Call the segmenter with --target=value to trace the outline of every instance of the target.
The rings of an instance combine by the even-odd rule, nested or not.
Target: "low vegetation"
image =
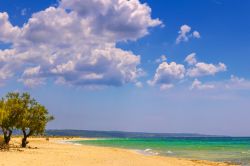
[[[2,131],[4,139],[3,142],[4,142],[4,146],[9,145],[11,138],[13,130],[21,130],[23,134],[23,136],[21,146],[25,148],[28,143],[27,138],[33,135],[39,135],[44,133],[45,129],[46,126],[48,122],[54,119],[54,117],[50,115],[47,109],[33,98],[32,99],[29,93],[23,93],[21,94],[17,92],[12,92],[10,93],[9,93],[4,97],[0,100],[0,127]]]

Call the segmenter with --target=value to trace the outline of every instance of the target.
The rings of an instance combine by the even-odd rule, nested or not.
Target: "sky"
[[[73,129],[131,131],[171,133],[194,133],[237,136],[250,136],[250,64],[250,46],[250,0],[206,0],[202,1],[192,0],[166,0],[162,1],[146,0],[47,0],[28,1],[20,0],[0,1],[0,96],[4,96],[9,91],[28,92],[48,109],[50,113],[54,115],[56,119],[48,124],[48,129]]]

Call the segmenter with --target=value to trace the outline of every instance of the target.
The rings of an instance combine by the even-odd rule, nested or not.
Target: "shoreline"
[[[153,149],[147,149],[143,150],[139,149],[132,149],[124,148],[112,147],[104,146],[106,147],[102,146],[88,145],[86,145],[78,143],[74,143],[74,141],[81,141],[88,140],[99,139],[97,138],[82,138],[84,139],[68,140],[59,140],[54,142],[61,144],[66,144],[78,146],[92,146],[97,147],[112,148],[122,149],[132,151],[142,155],[149,156],[159,156],[157,155],[164,157],[166,156],[160,155],[158,154],[160,153],[155,152],[157,153],[153,152],[149,152]],[[167,155],[166,157],[168,157]]]
[[[144,155],[133,150],[117,148],[109,147],[104,147],[84,145],[79,146],[72,143],[64,143],[68,141],[84,140],[85,138],[70,138],[65,139],[61,138],[49,138],[49,141],[46,141],[46,138],[29,138],[31,148],[21,149],[19,150],[21,151],[13,150],[6,152],[0,151],[1,158],[5,159],[0,161],[0,166],[11,166],[18,165],[22,166],[33,165],[39,166],[50,165],[57,166],[61,165],[66,166],[71,165],[102,166],[153,166],[195,166],[232,166],[233,164],[214,162],[199,160],[195,160],[155,155]],[[20,138],[13,138],[12,143],[16,145],[20,142]]]
[[[105,148],[113,148],[117,149],[128,150],[136,153],[141,155],[148,156],[155,156],[171,158],[180,159],[188,160],[193,161],[198,161],[196,162],[202,161],[216,163],[222,163],[230,165],[241,165],[241,164],[228,161],[216,161],[201,159],[192,158],[188,158],[177,156],[162,155],[162,154],[149,148],[142,150],[144,149],[121,148],[123,147],[102,146],[94,145],[88,144],[90,145],[78,143],[76,141],[94,140],[104,139],[106,138],[74,138],[70,140],[65,139],[63,140],[56,141],[56,143],[64,144],[68,144],[78,146],[89,146]],[[172,153],[174,152],[168,151],[168,153]],[[108,137],[107,139],[109,139]]]
[[[65,139],[56,141],[56,143],[63,144],[67,144],[77,146],[86,146],[106,148],[111,148],[124,150],[131,151],[140,155],[149,156],[156,156],[170,158],[193,161],[200,163],[200,162],[209,162],[219,164],[225,164],[229,166],[234,165],[232,166],[236,166],[238,165],[233,163],[227,162],[220,162],[205,160],[194,159],[178,157],[176,156],[169,156],[161,155],[157,152],[151,152],[152,149],[147,149],[143,150],[139,149],[131,149],[115,147],[104,146],[86,145],[78,143],[74,143],[74,141],[94,140],[99,139],[100,138],[74,138],[69,140]],[[201,164],[203,165],[205,163]]]

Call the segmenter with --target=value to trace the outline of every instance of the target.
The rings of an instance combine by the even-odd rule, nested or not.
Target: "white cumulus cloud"
[[[154,75],[153,79],[149,80],[148,83],[150,86],[159,85],[160,89],[164,90],[169,89],[175,86],[176,83],[181,84],[185,82],[185,80],[196,77],[209,76],[213,76],[219,72],[223,72],[227,70],[226,64],[222,63],[214,64],[202,62],[199,62],[196,57],[196,53],[191,53],[186,57],[184,61],[189,65],[185,66],[183,65],[185,64],[178,64],[174,62],[169,63],[164,61],[165,62],[160,63]],[[197,79],[195,79],[190,89],[212,89],[216,86],[212,84],[204,84]]]
[[[189,65],[193,65],[197,63],[196,54],[197,53],[193,53],[189,54],[185,59],[185,63],[186,61]]]
[[[117,40],[129,40],[127,39],[135,40],[140,37],[145,36],[148,32],[148,27],[154,27],[158,25],[162,24],[160,20],[151,18],[151,8],[145,4],[141,4],[139,0],[88,0],[62,0],[61,7],[65,9],[69,9],[75,11],[80,17],[84,18],[88,18],[92,23],[93,31],[98,34],[99,33],[107,37],[116,39]]]
[[[225,64],[224,63],[220,63],[216,65],[212,64],[208,64],[203,62],[199,62],[197,63],[196,63],[194,67],[189,68],[187,71],[187,75],[190,77],[198,77],[203,76],[214,75],[219,72],[223,72],[227,70],[227,68]]]
[[[201,37],[199,32],[198,31],[194,31],[192,35],[193,37],[199,39]]]
[[[192,84],[190,88],[192,91],[194,89],[201,90],[214,89],[215,87],[215,85],[211,84],[204,84],[200,81],[197,79],[195,79]]]
[[[176,44],[178,44],[182,42],[185,42],[189,41],[190,38],[194,38],[199,39],[201,37],[199,32],[197,31],[195,31],[191,32],[192,28],[188,25],[185,24],[181,26],[179,31],[178,34],[179,34],[177,38],[176,39]]]
[[[223,72],[227,70],[227,66],[223,63],[219,62],[221,63],[215,64],[202,62],[198,62],[197,58],[196,57],[196,53],[191,53],[185,58],[185,62],[187,62],[190,66],[187,70],[187,71],[186,75],[190,77],[198,77],[203,76],[214,75],[219,72]]]
[[[229,81],[228,81],[224,84],[227,89],[231,89],[242,90],[249,90],[250,88],[250,80],[244,79],[246,78],[241,78],[234,75],[231,75],[231,77]]]
[[[143,4],[136,0],[63,0],[59,2],[59,7],[50,7],[42,11],[33,14],[26,24],[22,27],[15,27],[9,22],[7,13],[0,13],[0,41],[8,43],[11,43],[11,48],[6,50],[0,50],[0,79],[7,79],[15,73],[20,73],[14,71],[24,71],[18,80],[29,86],[44,84],[47,79],[51,79],[58,83],[62,83],[79,86],[120,86],[130,82],[137,83],[137,78],[141,75],[142,71],[138,66],[140,63],[140,56],[133,53],[116,47],[116,42],[131,40],[136,40],[148,34],[148,29],[162,24],[160,20],[151,18],[151,9],[147,4]],[[14,68],[9,66],[16,66]]]
[[[17,27],[12,25],[9,21],[9,17],[7,13],[5,12],[1,13],[0,11],[0,41],[8,43],[12,42],[16,39],[20,32],[20,29]]]
[[[164,62],[160,64],[157,69],[153,79],[148,81],[149,85],[153,85],[151,86],[158,84],[162,86],[162,89],[167,89],[173,87],[173,83],[177,80],[180,80],[184,78],[185,74],[185,69],[184,65],[175,63],[176,62],[166,63],[168,62]]]

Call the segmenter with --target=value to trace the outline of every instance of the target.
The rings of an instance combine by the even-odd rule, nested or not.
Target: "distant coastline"
[[[215,135],[211,135],[192,133],[155,133],[141,132],[137,132],[117,131],[105,131],[85,130],[81,130],[63,129],[50,129],[45,131],[46,135],[51,136],[75,136],[89,138],[157,138],[176,137],[229,137],[231,136]]]

